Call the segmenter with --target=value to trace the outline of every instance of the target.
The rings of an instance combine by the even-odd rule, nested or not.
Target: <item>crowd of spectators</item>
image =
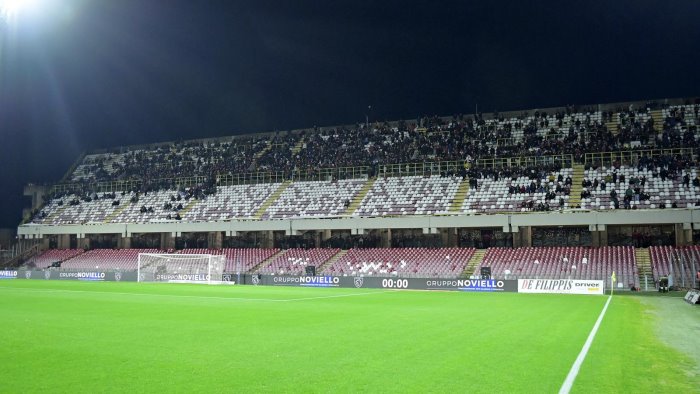
[[[634,209],[631,201],[648,201],[651,197],[650,193],[645,190],[648,180],[646,175],[625,177],[623,173],[619,172],[620,163],[613,163],[614,171],[610,174],[601,179],[596,178],[583,180],[582,185],[581,198],[591,198],[593,191],[608,191],[615,209]],[[691,169],[700,167],[700,162],[689,155],[661,155],[657,156],[642,156],[634,164],[639,171],[647,170],[651,172],[653,178],[659,178],[663,181],[667,180],[678,181],[684,188],[700,187],[700,178],[696,176],[691,180],[689,173]],[[659,203],[659,208],[678,208],[677,202],[672,201],[669,206],[664,202]],[[693,205],[700,207],[700,200]]]
[[[176,142],[152,148],[135,149],[120,153],[87,156],[76,171],[82,180],[93,182],[134,179],[149,180],[176,178],[184,176],[203,176],[220,173],[235,173],[251,171],[255,156],[266,149],[275,138],[258,137],[251,139],[232,140],[231,142]]]
[[[483,114],[469,115],[456,115],[450,118],[422,117],[415,121],[381,122],[276,134],[269,136],[242,139],[234,138],[227,142],[179,142],[150,149],[144,148],[111,155],[94,155],[86,157],[79,172],[83,180],[89,182],[134,179],[150,181],[190,176],[216,177],[221,174],[233,174],[257,171],[279,171],[291,174],[298,171],[315,171],[321,168],[360,166],[375,167],[386,164],[438,161],[469,161],[478,158],[570,154],[580,157],[587,152],[617,151],[639,147],[680,147],[695,142],[695,127],[681,136],[674,125],[684,122],[686,109],[674,110],[664,123],[663,132],[656,132],[649,109],[656,103],[649,103],[649,108],[620,108],[617,112],[598,112],[594,109],[570,107],[555,113],[536,111],[508,119],[495,112],[488,119]],[[606,121],[615,121],[617,130],[608,130]]]
[[[73,191],[56,191],[45,196],[46,201],[56,201],[57,206],[62,206],[65,204],[72,206],[78,206],[83,202],[87,203],[101,199],[111,200],[111,206],[119,206],[123,200],[127,200],[133,204],[138,204],[141,199],[151,193],[163,190],[172,190],[173,192],[170,196],[170,201],[164,204],[163,207],[157,207],[142,205],[139,210],[142,213],[154,213],[154,209],[161,208],[167,212],[171,212],[166,219],[182,220],[179,213],[191,199],[202,200],[208,196],[216,193],[216,185],[212,179],[207,179],[207,181],[191,187],[150,187],[143,189],[136,189],[131,191],[98,193],[93,190],[94,185],[85,184],[83,189],[79,188]],[[48,213],[42,209],[32,213],[34,220],[42,220],[48,217]]]
[[[664,123],[662,127],[663,133],[662,137],[664,141],[668,141],[671,143],[681,143],[685,145],[695,145],[696,141],[695,137],[698,130],[698,122],[700,111],[700,105],[696,104],[691,106],[670,107],[664,111],[668,113],[664,118]]]
[[[146,193],[159,190],[173,190],[178,188],[178,178],[198,176],[206,180],[199,183],[194,198],[201,198],[214,191],[219,176],[262,171],[282,172],[291,179],[296,172],[313,173],[321,169],[357,166],[368,166],[370,176],[375,175],[384,164],[448,161],[465,161],[470,164],[481,158],[573,154],[578,161],[587,153],[649,148],[696,147],[697,126],[687,119],[697,119],[700,105],[666,108],[668,114],[660,131],[655,130],[651,109],[661,107],[657,102],[637,108],[631,107],[602,112],[594,108],[579,108],[571,106],[557,112],[534,111],[507,118],[499,114],[455,115],[451,117],[423,116],[414,121],[377,122],[330,128],[315,128],[304,131],[275,133],[271,135],[239,137],[217,142],[177,142],[151,147],[141,147],[119,152],[88,155],[76,168],[70,181],[76,186],[73,193],[77,196],[66,203],[74,204],[96,198],[95,187],[96,182],[121,181],[136,181],[131,193]],[[473,168],[454,175],[467,176],[471,181],[484,176],[500,177],[521,169],[503,169]],[[512,193],[548,192],[545,185],[535,184],[512,186]],[[570,180],[563,180],[562,189],[571,189]],[[529,170],[539,173],[552,169],[542,167]],[[560,205],[555,199],[549,197],[547,205]],[[123,201],[116,195],[112,198],[117,206]],[[608,129],[609,122],[615,122],[615,129]]]
[[[561,175],[556,176],[553,174],[562,169],[561,165],[557,164],[546,164],[523,167],[507,167],[499,168],[474,166],[468,169],[466,173],[470,183],[470,188],[476,189],[480,188],[477,180],[487,178],[493,181],[497,181],[503,179],[510,179],[515,182],[520,178],[526,178],[531,181],[526,184],[511,185],[509,188],[509,194],[527,193],[546,193],[550,191],[550,187],[549,183],[556,183],[555,189],[557,193],[569,190],[572,184],[572,178],[568,176],[565,178]]]
[[[480,180],[487,179],[494,181],[505,179],[511,180],[508,190],[508,195],[526,195],[519,207],[527,211],[547,211],[564,208],[566,202],[564,196],[569,196],[572,185],[572,177],[554,174],[562,169],[560,164],[542,165],[523,167],[491,168],[487,167],[473,167],[466,171],[470,185],[470,189],[476,190],[480,189]],[[526,198],[536,193],[545,194],[543,199]],[[529,182],[521,182],[524,177]]]

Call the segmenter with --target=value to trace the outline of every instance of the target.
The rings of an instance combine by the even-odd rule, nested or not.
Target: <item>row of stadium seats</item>
[[[634,247],[606,247],[596,248],[574,247],[526,247],[524,248],[489,248],[480,264],[475,272],[479,272],[481,267],[490,267],[492,276],[499,279],[510,278],[541,278],[556,279],[560,278],[583,279],[598,279],[609,278],[614,270],[620,282],[630,285],[639,286],[639,278]]]
[[[322,274],[333,275],[355,275],[455,277],[462,273],[475,249],[453,248],[434,249],[416,248],[398,248],[396,249],[352,249],[324,270]],[[181,254],[203,254],[226,255],[226,272],[248,272],[266,260],[277,255],[273,260],[256,272],[264,274],[281,274],[298,275],[304,273],[306,266],[315,266],[319,269],[333,257],[339,254],[340,249],[289,249],[281,252],[277,249],[225,249],[220,250],[206,249],[187,249],[177,252]],[[136,270],[139,253],[166,253],[157,249],[97,249],[86,252],[79,250],[49,250],[31,260],[39,268],[45,268],[55,261],[63,261],[62,268],[75,269]]]
[[[377,179],[369,192],[363,199],[359,208],[354,214],[360,216],[413,215],[446,213],[449,209],[459,186],[462,181],[455,177],[443,177],[435,175],[427,177],[416,176],[381,178]]]
[[[68,269],[94,269],[117,270],[136,270],[139,253],[162,253],[157,249],[121,249],[117,250],[105,249],[95,249],[77,255],[62,263],[61,268]]]
[[[70,195],[63,199],[62,205],[58,205],[58,200],[51,201],[45,209],[46,212],[57,213],[52,217],[51,224],[65,224],[85,222],[86,223],[97,223],[104,222],[108,216],[112,215],[121,206],[113,204],[114,199],[106,198],[106,193],[99,193],[96,198],[91,201],[87,204],[79,200],[78,196],[74,195]],[[71,204],[71,202],[79,201],[79,204]]]
[[[291,217],[318,217],[337,216],[343,214],[349,203],[361,190],[366,181],[359,179],[352,180],[322,181],[294,182],[287,187],[276,201],[266,211],[262,216],[263,219],[275,219]]]
[[[276,248],[266,249],[244,248],[205,249],[200,248],[198,249],[185,249],[178,252],[182,254],[207,254],[218,255],[222,254],[226,256],[226,265],[224,270],[227,272],[248,272],[261,263],[278,253],[281,250]]]
[[[602,168],[586,170],[584,174],[586,181],[609,179],[604,190],[599,186],[590,190],[591,197],[581,199],[581,208],[598,209],[614,209],[614,204],[610,193],[614,190],[617,194],[619,202],[617,207],[623,207],[623,200],[626,194],[630,192],[631,200],[629,205],[633,208],[658,208],[663,204],[666,208],[670,208],[675,204],[678,208],[694,207],[700,199],[700,187],[690,184],[685,186],[682,181],[686,175],[691,179],[696,179],[698,175],[697,168],[679,171],[678,176],[662,178],[659,174],[663,169],[659,167],[653,170],[630,167],[612,168],[600,167]],[[611,182],[614,172],[618,177],[617,182]],[[619,182],[619,176],[624,176],[625,182]],[[638,182],[644,177],[645,182],[643,186]],[[633,179],[637,181],[636,186],[629,183]],[[648,198],[644,198],[641,194],[648,194]],[[637,186],[641,193],[635,192]]]
[[[691,246],[676,248],[669,246],[654,246],[650,248],[651,263],[654,280],[656,283],[662,277],[668,276],[673,272],[677,278],[682,275],[691,282],[696,276],[697,270],[700,270],[700,246]],[[693,287],[691,285],[686,287]]]
[[[275,274],[298,275],[305,273],[306,266],[312,266],[319,268],[327,261],[340,252],[340,249],[308,249],[292,248],[285,251],[275,258],[268,264],[258,270],[258,273],[265,274]]]
[[[252,217],[281,185],[280,183],[260,184],[216,187],[217,192],[199,199],[171,201],[178,192],[170,190],[140,194],[137,202],[131,202],[134,193],[119,194],[115,197],[102,193],[87,201],[74,194],[51,200],[35,219],[33,223],[52,224],[100,223],[135,223],[179,220],[200,222]],[[615,208],[611,191],[617,192],[618,208],[625,208],[624,198],[626,193],[635,192],[630,196],[629,207],[642,209],[695,207],[700,200],[700,185],[696,180],[699,174],[696,168],[678,170],[672,173],[663,167],[645,168],[622,166],[587,169],[584,174],[584,181],[607,181],[606,187],[585,187],[591,194],[581,199],[581,208],[605,210]],[[418,215],[447,213],[463,180],[458,177],[417,176],[378,178],[354,212],[354,216]],[[511,193],[513,186],[529,185],[534,180],[525,176],[501,177],[496,180],[490,175],[475,179],[477,187],[469,189],[459,212],[474,213],[512,212],[538,210],[538,205],[546,203],[549,209],[569,208],[569,188],[559,180],[573,176],[571,167],[549,172],[538,181],[553,194],[547,199],[545,190]],[[291,183],[262,215],[262,219],[272,219],[306,217],[335,217],[345,214],[350,202],[357,197],[367,180],[352,180],[301,182]],[[180,210],[168,205],[181,205]],[[638,184],[628,184],[633,178]]]
[[[457,277],[462,273],[475,250],[471,248],[442,248],[438,249],[416,248],[372,249],[351,249],[342,256],[339,249],[301,249],[295,248],[282,251],[278,249],[225,249],[220,250],[206,249],[187,249],[177,252],[181,254],[203,254],[226,255],[226,272],[249,272],[266,260],[275,257],[256,271],[261,274],[288,275],[299,275],[304,273],[307,266],[314,266],[319,269],[336,255],[340,257],[320,273],[326,275],[353,276],[357,275],[372,276]],[[173,252],[154,249],[97,249],[88,251],[76,250],[49,250],[27,262],[28,265],[34,264],[37,268],[45,268],[55,261],[63,261],[62,269],[136,270],[139,253],[160,253]]]
[[[440,248],[436,249],[416,248],[396,248],[394,249],[352,249],[323,270],[323,274],[345,276],[373,276],[424,277],[431,277],[454,278],[463,273],[475,250],[471,248]]]
[[[533,180],[528,177],[520,176],[513,178],[501,178],[497,181],[487,177],[478,180],[478,189],[470,190],[462,206],[462,211],[471,213],[484,212],[512,212],[529,211],[537,208],[540,204],[549,206],[553,209],[560,207],[560,199],[564,200],[563,208],[569,208],[569,196],[564,190],[556,192],[556,186],[564,187],[563,182],[549,180],[569,177],[574,173],[570,167],[549,174],[544,178],[540,179],[541,184],[547,186],[554,194],[554,199],[546,200],[546,192],[509,193],[509,187],[524,185],[529,185]],[[532,200],[532,208],[522,205]]]
[[[252,272],[277,275],[299,275],[304,273],[307,266],[315,266],[321,275],[352,276],[443,277],[448,278],[458,277],[463,273],[476,250],[472,248],[377,248],[341,250],[337,249],[241,249],[226,248],[218,250],[208,249],[187,249],[176,252],[182,254],[205,254],[226,255],[226,272]],[[539,278],[608,279],[614,270],[621,284],[639,286],[639,274],[634,247],[559,247],[489,248],[473,272],[477,276],[482,267],[490,267],[493,277],[498,279]],[[59,250],[50,249],[24,263],[26,267],[47,268],[54,262],[62,261],[62,269],[136,270],[139,253],[171,253],[175,252],[155,249],[98,249],[87,251],[80,249]],[[689,280],[694,277],[693,269],[700,269],[700,246],[678,248],[662,246],[649,248],[654,281],[669,274],[671,264],[676,273],[682,273]]]
[[[57,262],[63,262],[84,253],[84,249],[49,249],[40,254],[33,257],[26,261],[24,265],[28,267],[34,267],[42,269],[48,267]]]
[[[254,217],[256,212],[270,196],[281,185],[278,183],[269,183],[267,184],[243,185],[217,187],[217,194],[207,196],[206,199],[194,205],[184,216],[185,220],[198,221],[209,221],[226,220],[236,218],[250,218]]]

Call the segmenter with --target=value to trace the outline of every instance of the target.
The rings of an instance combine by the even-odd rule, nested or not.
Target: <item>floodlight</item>
[[[0,15],[4,18],[10,19],[16,16],[22,12],[27,10],[31,8],[36,4],[36,0],[0,0]]]

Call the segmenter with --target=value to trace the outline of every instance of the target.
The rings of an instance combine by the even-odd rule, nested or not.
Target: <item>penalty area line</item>
[[[562,386],[559,391],[559,394],[568,394],[570,391],[576,378],[582,364],[589,350],[609,305],[612,298],[611,294],[606,302],[604,307],[601,312],[579,354],[571,368]]]

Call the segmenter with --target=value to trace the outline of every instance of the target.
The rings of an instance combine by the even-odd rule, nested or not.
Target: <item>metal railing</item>
[[[121,180],[88,184],[89,190],[101,193],[106,193],[139,190],[144,182],[136,179]],[[171,185],[175,187],[190,187],[206,183],[210,177],[202,176],[195,176],[191,177],[158,178],[147,182],[150,184],[164,184]],[[66,183],[54,185],[50,190],[51,193],[56,192],[62,192],[66,193],[75,192],[79,192],[84,190],[85,184],[79,183]]]
[[[696,274],[700,268],[700,264],[694,256],[688,256],[679,250],[672,250],[666,255],[666,261],[662,262],[668,266],[668,272],[669,286],[681,288],[693,288],[696,284]]]
[[[248,173],[226,174],[220,174],[215,177],[217,185],[223,186],[243,184],[274,183],[280,183],[288,180],[297,181],[326,181],[336,179],[349,179],[366,178],[369,174],[370,166],[357,166],[355,167],[349,167],[327,168],[289,171],[285,172],[281,171],[267,172],[263,171]]]
[[[441,161],[437,162],[427,162],[403,163],[380,165],[378,168],[378,175],[387,177],[398,176],[414,176],[437,175],[444,172],[457,172],[465,168],[465,161]]]
[[[369,174],[370,170],[370,166],[356,166],[354,167],[322,168],[318,170],[311,170],[292,172],[292,180],[304,180],[308,181],[317,180],[344,179],[349,179],[366,178]]]
[[[377,165],[374,173],[371,166],[358,166],[336,167],[287,171],[263,171],[240,173],[221,173],[214,176],[217,185],[224,186],[244,184],[279,183],[289,180],[296,181],[325,181],[335,179],[355,179],[366,178],[373,175],[386,177],[399,176],[417,176],[438,175],[442,173],[459,173],[464,169],[469,168],[470,164],[464,160],[452,161],[420,162]],[[572,154],[563,154],[561,155],[502,157],[476,159],[475,164],[480,167],[492,168],[521,167],[556,164],[562,167],[572,167],[574,162]],[[117,192],[133,190],[139,190],[145,181],[137,179],[120,180],[87,184],[88,189],[97,192]],[[189,187],[206,183],[210,178],[206,176],[160,178],[147,181],[151,184],[158,184],[171,185],[175,187]],[[67,193],[84,191],[86,183],[62,183],[52,186],[50,192],[60,192]]]
[[[513,137],[509,138],[498,138],[497,141],[497,145],[500,146],[513,146],[519,144],[517,143],[523,139],[517,139]]]
[[[495,168],[518,167],[527,167],[545,165],[558,165],[565,168],[568,167],[572,167],[574,163],[573,155],[569,154],[564,154],[560,155],[534,156],[507,157],[481,158],[476,160],[475,164],[480,167]]]
[[[0,267],[16,267],[23,261],[39,253],[41,247],[42,241],[37,239],[24,240],[20,239],[14,242],[9,248],[0,254]]]
[[[282,172],[251,172],[247,173],[223,174],[216,175],[216,183],[221,186],[227,186],[245,184],[276,183],[282,183],[285,179],[285,174]]]
[[[604,152],[586,153],[584,156],[584,164],[596,164],[604,166],[608,166],[614,163],[619,163],[623,165],[628,165],[637,163],[640,158],[647,157],[651,158],[661,156],[686,156],[691,158],[695,157],[694,148],[671,148],[667,149],[654,149],[632,150],[609,152]]]

